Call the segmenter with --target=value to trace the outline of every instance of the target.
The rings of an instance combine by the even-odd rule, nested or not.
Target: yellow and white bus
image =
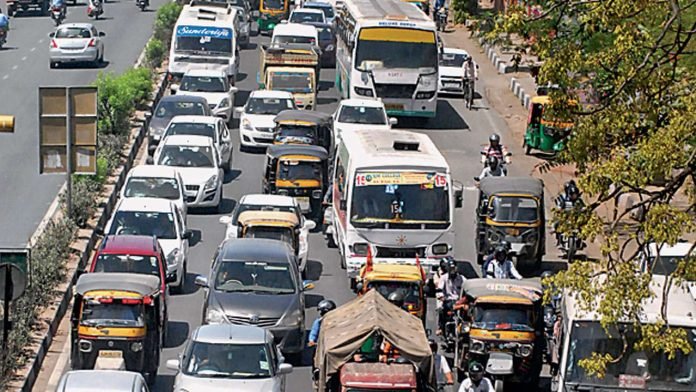
[[[402,0],[346,0],[338,10],[336,22],[337,30],[337,60],[336,85],[343,99],[354,98],[381,98],[389,115],[407,117],[433,118],[436,114],[438,79],[438,51],[436,27],[434,22],[418,8]]]

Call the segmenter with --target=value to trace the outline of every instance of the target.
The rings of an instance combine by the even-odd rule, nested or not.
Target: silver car
[[[102,39],[106,34],[98,31],[92,24],[86,23],[71,23],[61,25],[53,32],[49,34],[50,39],[49,48],[49,64],[50,68],[54,68],[59,65],[65,63],[90,63],[97,67],[103,62],[104,54],[104,45]]]
[[[116,370],[76,370],[65,373],[61,378],[56,392],[92,392],[97,391],[130,392],[148,392],[149,390],[146,381],[140,373]]]
[[[286,363],[274,343],[274,339],[270,332],[257,326],[226,325],[205,325],[196,329],[179,359],[168,360],[166,364],[169,369],[177,371],[173,391],[177,392],[192,391],[203,391],[210,392],[221,391],[254,392],[258,391],[285,392],[285,376],[294,370],[292,366]]]

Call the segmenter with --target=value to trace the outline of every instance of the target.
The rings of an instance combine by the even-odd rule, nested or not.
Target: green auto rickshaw
[[[259,11],[259,15],[257,21],[259,34],[268,33],[272,32],[276,25],[280,24],[282,20],[287,19],[290,11],[290,5],[289,0],[260,0],[258,9]]]
[[[531,99],[530,111],[523,145],[525,149],[525,153],[529,155],[533,149],[548,153],[557,153],[563,150],[567,138],[572,131],[573,123],[566,120],[548,118],[545,114],[545,107],[549,106],[552,102],[550,96],[538,96]],[[573,101],[571,105],[577,105]]]

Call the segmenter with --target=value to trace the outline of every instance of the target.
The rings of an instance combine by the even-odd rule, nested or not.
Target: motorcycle
[[[457,343],[457,321],[456,312],[454,309],[455,301],[451,300],[448,300],[443,302],[440,312],[442,312],[445,318],[444,329],[442,332],[442,336],[444,347],[446,352],[453,352]]]
[[[87,9],[87,13],[88,17],[92,17],[99,20],[99,16],[104,13],[103,12],[103,8],[102,1],[100,0],[89,0],[88,6]]]
[[[140,11],[145,11],[145,10],[149,5],[149,1],[147,0],[136,0],[136,5],[142,10]]]
[[[446,7],[440,7],[436,12],[436,28],[438,31],[445,32],[447,26],[448,12],[448,8]]]
[[[64,8],[55,6],[51,8],[51,17],[55,24],[55,26],[59,26],[63,21],[65,18]]]
[[[560,239],[559,248],[566,257],[567,261],[570,263],[574,258],[578,250],[585,248],[585,244],[579,236],[579,232],[577,229],[567,234],[562,234]]]
[[[487,161],[489,156],[495,156],[499,159],[500,163],[504,166],[511,164],[511,160],[512,152],[508,151],[507,147],[501,145],[499,150],[490,148],[489,145],[485,145],[480,152],[481,156],[481,163],[485,166],[487,166]]]

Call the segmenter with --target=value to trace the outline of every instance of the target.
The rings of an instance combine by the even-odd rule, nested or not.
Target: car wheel
[[[56,68],[58,64],[56,62],[50,61],[49,62],[49,67],[50,69],[54,69]]]

